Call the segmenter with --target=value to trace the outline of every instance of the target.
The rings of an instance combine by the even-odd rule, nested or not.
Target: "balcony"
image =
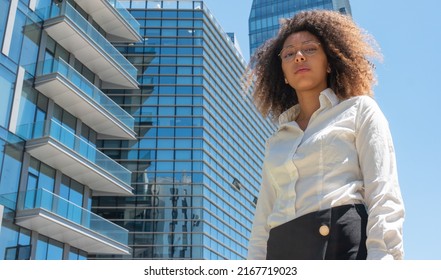
[[[90,253],[97,254],[130,254],[130,249],[128,246],[128,231],[121,227],[103,218],[44,189],[31,190],[20,193],[19,198],[20,202],[17,209],[15,220],[18,225],[38,232],[51,238],[70,245]]]
[[[136,139],[136,135],[134,131],[134,119],[124,110],[100,90],[64,61],[60,60],[46,60],[43,64],[42,74],[36,77],[35,84],[35,88],[48,97],[52,99],[59,105],[73,115],[80,119],[86,124],[98,133],[117,138],[132,140]]]
[[[51,37],[72,54],[92,71],[99,76],[103,83],[102,88],[109,88],[134,89],[138,88],[138,84],[136,80],[137,71],[135,67],[75,9],[66,2],[59,8],[54,5],[51,14],[51,18],[45,21],[43,26],[47,33]]]
[[[75,0],[76,3],[100,25],[100,27],[104,29],[108,35],[107,38],[113,42],[138,42],[142,40],[142,38],[139,33],[140,29],[140,25],[136,19],[124,8],[122,4],[115,0],[99,0],[95,1],[87,0]]]
[[[17,127],[17,134],[27,140],[25,148],[30,155],[51,166],[59,170],[64,174],[79,182],[88,186],[93,190],[93,195],[132,195],[133,188],[130,186],[131,182],[131,172],[98,150],[93,146],[79,137],[56,121],[52,120],[22,125]]]

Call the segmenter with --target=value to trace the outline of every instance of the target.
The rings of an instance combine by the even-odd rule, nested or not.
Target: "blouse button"
[[[329,227],[326,225],[322,225],[321,227],[320,225],[319,232],[322,236],[326,236],[329,235],[330,231]]]

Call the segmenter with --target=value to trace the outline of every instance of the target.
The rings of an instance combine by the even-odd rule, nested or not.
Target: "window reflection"
[[[0,259],[9,260],[29,260],[30,258],[31,249],[30,236],[31,232],[25,229],[21,229],[11,223],[13,222],[9,220],[3,220],[2,225],[0,232],[0,240],[3,240],[0,243]]]
[[[63,258],[63,245],[62,243],[44,236],[40,234],[37,243],[36,254],[35,259],[38,260],[62,260]]]

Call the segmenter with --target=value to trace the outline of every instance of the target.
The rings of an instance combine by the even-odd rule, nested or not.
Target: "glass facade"
[[[20,174],[23,159],[24,147],[24,141],[9,132],[0,126],[0,203],[10,210],[15,210],[17,201],[17,195],[19,186]]]
[[[249,18],[249,31],[250,53],[252,55],[256,49],[266,41],[276,35],[279,29],[279,21],[283,18],[289,18],[293,16],[298,12],[303,10],[320,9],[335,10],[345,14],[351,14],[351,10],[349,0],[253,0],[252,6]]]
[[[11,112],[13,96],[13,92],[15,80],[15,75],[10,71],[6,68],[0,64],[0,85],[2,102],[0,102],[0,126],[6,127],[8,126]]]
[[[130,45],[115,45],[138,70],[139,90],[107,90],[107,94],[134,117],[137,140],[102,140],[97,142],[97,147],[131,171],[135,197],[97,197],[93,198],[92,211],[129,230],[129,245],[133,249],[130,256],[113,256],[110,258],[150,259],[245,259],[247,252],[247,247],[260,181],[260,169],[263,157],[265,140],[275,128],[269,121],[261,118],[253,106],[249,95],[243,92],[241,81],[246,65],[245,61],[228,34],[224,33],[210,11],[201,1],[121,1],[139,22],[144,41]],[[97,254],[93,258],[109,258],[109,256]]]
[[[271,122],[260,117],[242,83],[246,62],[234,43],[232,34],[226,34],[203,1],[184,0],[180,1],[109,1],[110,5],[102,1],[0,0],[0,95],[0,204],[5,206],[0,231],[0,259],[36,259],[43,260],[66,259],[245,259],[247,246],[260,183],[260,173],[265,141],[275,128]],[[73,28],[78,29],[85,36],[65,38]],[[86,47],[83,53],[75,44],[80,43]]]
[[[134,139],[133,118],[101,91],[104,83],[107,88],[138,88],[136,81],[137,70],[112,44],[112,39],[127,43],[137,42],[141,38],[138,23],[118,1],[110,0],[106,5],[100,0],[92,0],[85,2],[73,0],[60,1],[46,0],[0,0],[0,118],[0,204],[5,208],[0,219],[0,259],[84,260],[91,254],[129,254],[127,230],[91,212],[93,195],[102,194],[118,194],[131,195],[131,172],[98,150],[96,144],[99,139]],[[88,59],[75,48],[69,48],[78,41],[68,31],[75,24],[90,40],[82,40],[86,48],[100,47],[99,57],[90,57],[91,53],[87,53]],[[112,60],[112,76],[107,77],[112,83],[102,80],[100,69],[106,68],[103,56]],[[58,24],[57,20],[69,18],[70,23]],[[82,98],[64,100],[75,93]],[[116,35],[108,23],[118,30]],[[95,116],[101,117],[98,122],[94,121]],[[93,67],[89,67],[93,59]]]

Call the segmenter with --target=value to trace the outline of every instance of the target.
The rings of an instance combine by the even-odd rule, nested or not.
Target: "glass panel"
[[[24,125],[17,127],[17,134],[26,139],[32,138],[32,134],[28,131],[32,131],[32,127],[41,126],[49,126],[51,130],[47,132],[52,138],[71,149],[79,153],[81,153],[80,149],[72,144],[74,142],[80,143],[81,141],[84,145],[88,145],[87,154],[81,154],[81,156],[99,166],[114,176],[118,178],[130,186],[131,172],[89,144],[85,142],[77,136],[63,127],[56,121],[48,121],[43,123],[37,123]]]
[[[63,256],[63,244],[60,242],[54,240],[50,240],[48,244],[47,256],[47,260],[62,260]]]
[[[47,165],[43,163],[41,163],[39,176],[38,185],[39,188],[43,188],[47,190],[52,192],[54,188],[55,182],[55,169],[54,169]]]
[[[48,242],[48,238],[40,235],[37,242],[37,245],[35,259],[38,260],[45,260],[47,256],[47,250]]]
[[[161,7],[161,1],[147,1],[147,9],[160,9]],[[132,5],[137,2],[139,1],[132,1]],[[145,1],[140,1],[143,2]]]
[[[35,69],[38,53],[40,41],[41,29],[38,25],[34,23],[28,18],[27,23],[24,27],[24,33],[22,49],[26,51],[21,52],[20,64],[24,66],[27,71],[33,75],[35,74]]]
[[[33,175],[28,173],[27,191],[26,193],[24,207],[26,209],[31,209],[35,207],[35,190],[37,189],[37,185],[38,179],[37,177]]]
[[[43,74],[56,73],[63,76],[81,90],[75,93],[82,95],[86,98],[92,100],[109,112],[130,128],[133,129],[134,125],[134,119],[130,115],[111,99],[76,70],[63,60],[56,60],[46,59],[43,65],[44,70]],[[61,121],[62,116],[61,109],[57,104],[54,116]],[[47,54],[48,58],[50,55],[48,52]]]
[[[0,240],[3,242],[0,242],[0,257],[6,260],[30,260],[30,231],[25,229],[21,229],[18,227],[9,223],[4,222],[0,231]]]
[[[116,0],[107,0],[119,13],[130,25],[137,33],[139,33],[140,27],[140,25],[138,21],[132,16],[130,12],[128,12],[125,6],[121,3]],[[144,3],[139,3],[143,6],[146,4]]]
[[[79,206],[82,206],[83,201],[83,197],[84,187],[83,185],[73,180],[71,182],[71,186],[69,200],[70,201],[75,204]]]
[[[19,119],[18,123],[20,124],[24,124],[31,123],[35,122],[34,117],[35,119],[36,103],[38,94],[36,91],[29,87],[24,87],[21,96],[19,112]],[[31,130],[30,133],[32,133]]]
[[[22,161],[23,151],[21,146],[11,144],[7,140],[5,144],[2,140],[1,143],[6,145],[1,145],[0,148],[4,148],[2,152],[0,152],[2,160],[0,163],[1,164],[0,183],[0,194],[7,194],[7,206],[12,209],[15,209],[15,204],[17,195],[16,194],[18,190],[21,170],[22,165]]]
[[[24,28],[25,30],[26,17],[21,11],[17,9],[12,36],[11,41],[11,47],[9,52],[9,56],[13,61],[18,62],[22,48],[23,34]]]
[[[72,20],[80,30],[86,34],[103,50],[105,54],[109,56],[129,74],[132,78],[136,79],[137,71],[135,67],[104,37],[100,33],[77,11],[72,7],[69,3],[65,2],[59,15],[63,15],[66,16]]]
[[[68,255],[68,259],[71,260],[78,260],[79,256],[79,254],[78,249],[72,248],[71,247]]]
[[[32,191],[27,191],[25,196],[35,197],[35,205],[24,209],[43,208],[66,219],[112,239],[123,244],[128,244],[128,231],[125,229],[71,202],[44,189],[39,188],[39,189]],[[45,252],[41,249],[42,250],[41,255]]]
[[[0,89],[2,90],[1,97],[2,101],[0,103],[0,126],[8,127],[13,97],[14,81],[14,76],[7,69],[0,65]]]
[[[61,46],[62,45],[57,44],[56,47],[55,54],[55,58],[59,59],[60,60],[69,61],[69,56],[70,56],[68,51]]]
[[[70,188],[70,178],[64,175],[62,177],[60,188],[60,197],[66,200],[70,199],[69,198]],[[68,215],[68,204],[66,203],[60,203],[57,208],[61,216],[65,216]]]
[[[4,33],[5,31],[6,26],[6,22],[8,18],[9,6],[9,2],[11,1],[5,0],[0,0],[0,46],[4,45],[3,44]]]

